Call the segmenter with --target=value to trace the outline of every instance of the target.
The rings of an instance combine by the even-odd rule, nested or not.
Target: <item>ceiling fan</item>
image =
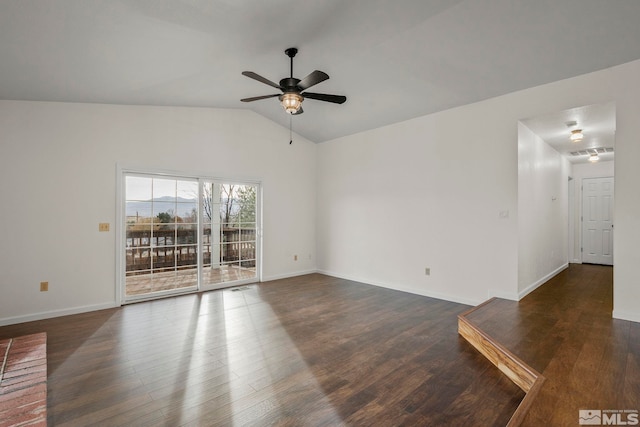
[[[287,113],[294,115],[303,114],[302,103],[306,98],[339,104],[346,102],[346,97],[341,95],[336,95],[307,92],[303,92],[311,87],[330,78],[326,73],[316,70],[305,77],[301,80],[293,77],[293,59],[298,52],[297,48],[292,47],[285,50],[285,54],[290,58],[290,77],[281,79],[279,85],[251,71],[242,71],[243,75],[281,90],[283,94],[273,94],[241,99],[242,102],[250,102],[275,97],[279,97],[281,104]]]

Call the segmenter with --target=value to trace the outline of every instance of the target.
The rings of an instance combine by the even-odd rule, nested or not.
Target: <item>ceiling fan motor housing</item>
[[[299,79],[291,77],[287,78],[281,79],[279,83],[284,92],[300,92],[300,90],[297,86],[300,81],[300,79]]]

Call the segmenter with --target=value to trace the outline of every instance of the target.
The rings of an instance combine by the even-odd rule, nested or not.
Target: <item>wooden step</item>
[[[526,393],[524,398],[514,413],[507,425],[509,427],[515,427],[521,424],[527,412],[545,380],[543,376],[478,327],[474,322],[469,319],[469,315],[496,299],[493,298],[463,313],[458,316],[458,332],[462,336],[522,390]]]

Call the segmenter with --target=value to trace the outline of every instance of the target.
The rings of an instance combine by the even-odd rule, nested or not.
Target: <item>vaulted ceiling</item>
[[[530,87],[610,67],[640,58],[640,1],[634,0],[295,0],[0,0],[0,99],[235,108],[248,108],[287,127],[290,121],[275,98],[241,104],[240,98],[273,93],[273,88],[240,75],[247,69],[275,81],[288,76],[290,63],[283,50],[293,46],[299,48],[294,73],[299,79],[316,69],[327,72],[332,78],[314,87],[313,92],[344,94],[349,99],[341,106],[308,99],[304,102],[305,113],[294,117],[294,130],[316,143]]]

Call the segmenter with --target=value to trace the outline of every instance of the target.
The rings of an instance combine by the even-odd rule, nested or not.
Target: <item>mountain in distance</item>
[[[143,201],[126,201],[125,214],[128,217],[138,216],[141,217],[147,217],[156,216],[160,213],[165,212],[173,212],[173,213],[181,216],[186,215],[190,215],[193,209],[197,209],[197,199],[191,199],[180,197],[165,196]]]
[[[195,198],[189,198],[166,196],[162,196],[154,199],[142,201],[126,201],[125,212],[126,217],[156,217],[159,213],[166,212],[172,212],[182,217],[191,215],[192,211],[198,208],[198,200]],[[235,202],[231,208],[231,214],[234,215],[238,213],[240,206],[235,199],[221,198],[219,207],[223,211],[229,201],[234,200]]]

